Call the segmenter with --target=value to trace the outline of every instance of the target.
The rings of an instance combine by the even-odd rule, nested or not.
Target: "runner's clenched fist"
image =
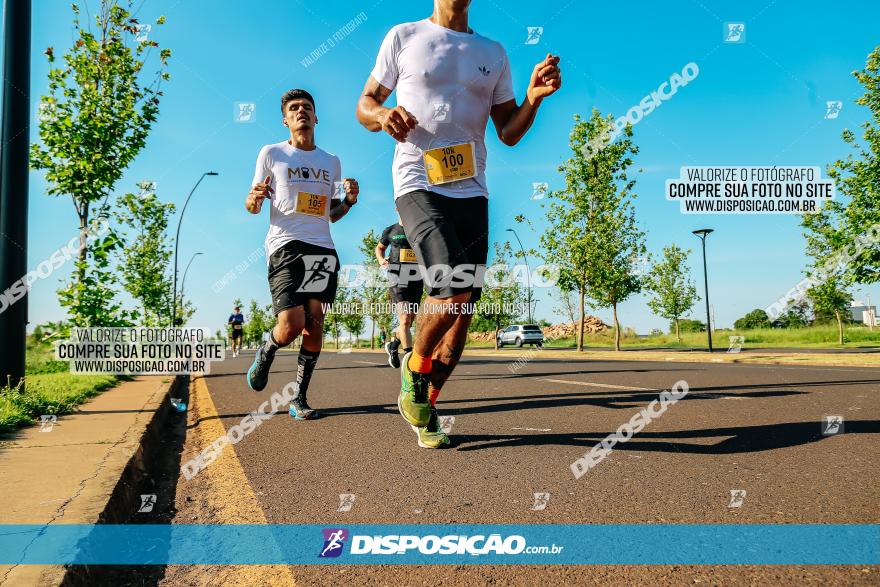
[[[343,188],[346,194],[344,199],[347,205],[352,206],[356,204],[358,199],[359,189],[358,180],[351,178],[347,178],[343,180]]]
[[[545,59],[534,66],[527,92],[528,97],[532,102],[540,100],[554,93],[561,87],[562,79],[562,75],[558,65],[560,57],[548,53]]]
[[[414,129],[418,124],[418,120],[403,107],[399,105],[387,110],[381,114],[379,119],[381,124],[382,130],[390,135],[399,142],[405,142],[410,130]]]
[[[270,184],[271,180],[271,176],[267,175],[263,181],[254,185],[246,198],[246,209],[253,214],[259,213],[264,199],[270,198],[274,191]]]

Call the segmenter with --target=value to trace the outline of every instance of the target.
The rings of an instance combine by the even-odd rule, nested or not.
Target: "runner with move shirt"
[[[240,351],[243,332],[244,316],[240,311],[240,307],[236,306],[233,312],[228,319],[228,323],[231,328],[232,349],[233,357],[237,357]]]
[[[277,323],[264,343],[258,348],[253,363],[247,373],[247,383],[253,391],[265,389],[276,350],[293,342],[302,332],[303,336],[299,353],[295,395],[289,407],[290,415],[299,420],[313,419],[318,415],[307,403],[307,390],[322,347],[323,305],[333,303],[337,287],[339,263],[328,224],[340,220],[357,201],[359,190],[357,180],[342,177],[339,158],[317,147],[313,138],[317,120],[313,96],[301,88],[287,91],[281,98],[282,122],[290,131],[289,140],[264,146],[258,155],[252,188],[245,201],[246,210],[258,215],[265,200],[270,200],[269,229],[265,243],[268,262],[268,279]],[[334,188],[339,181],[343,190]]]
[[[439,429],[435,405],[438,394],[461,357],[472,315],[472,304],[479,299],[488,251],[488,221],[485,131],[490,116],[500,142],[513,147],[531,127],[541,102],[561,87],[560,57],[549,54],[533,68],[523,104],[517,104],[512,88],[510,65],[502,45],[473,31],[468,25],[469,0],[435,0],[433,14],[427,19],[393,26],[383,41],[375,65],[358,101],[357,118],[371,132],[385,131],[397,141],[392,167],[396,206],[410,242],[425,273],[428,296],[420,308],[414,351],[402,357],[399,409],[405,420],[417,431],[420,446],[434,448],[450,443]],[[389,109],[382,105],[396,88],[398,105]],[[440,275],[431,270],[443,266],[454,268],[455,279],[448,273]],[[472,284],[463,284],[461,278],[472,278]]]
[[[410,329],[414,321],[423,293],[423,281],[417,271],[418,267],[415,254],[408,241],[402,225],[398,222],[386,228],[381,235],[375,250],[375,255],[380,266],[388,269],[390,297],[399,320],[397,337],[383,345],[389,358],[389,364],[394,368],[400,368],[399,348],[402,343],[404,355],[412,350],[412,335]],[[386,251],[390,246],[390,253],[386,259]],[[416,271],[406,271],[411,267]]]

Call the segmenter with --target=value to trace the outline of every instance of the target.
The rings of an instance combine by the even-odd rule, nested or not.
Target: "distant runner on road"
[[[230,336],[232,341],[232,349],[233,357],[237,357],[240,351],[243,334],[244,317],[240,310],[240,307],[236,306],[228,319],[228,324],[231,328],[231,332]]]
[[[424,289],[424,283],[419,274],[416,256],[407,239],[403,226],[399,222],[389,226],[383,231],[375,250],[375,255],[380,267],[388,269],[390,297],[399,320],[399,325],[396,332],[397,337],[385,343],[384,347],[389,358],[389,364],[394,368],[400,368],[399,348],[402,343],[404,354],[412,351],[412,335],[410,329],[415,319]],[[415,271],[410,272],[406,269],[414,267]]]

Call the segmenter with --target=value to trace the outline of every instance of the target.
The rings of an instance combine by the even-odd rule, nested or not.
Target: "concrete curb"
[[[188,402],[188,376],[176,375],[167,383],[162,385],[151,398],[148,405],[157,407],[140,435],[136,448],[124,467],[98,518],[92,523],[99,524],[119,524],[130,523],[134,512],[138,512],[141,502],[141,491],[151,474],[155,464],[161,461],[162,449],[162,431],[171,418],[179,415],[169,401],[169,397],[181,397]],[[113,568],[102,565],[77,565],[65,567],[63,578],[58,584],[64,586],[88,586],[102,584],[107,571]]]

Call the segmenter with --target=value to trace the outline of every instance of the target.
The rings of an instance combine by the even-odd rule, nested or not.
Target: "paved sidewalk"
[[[3,498],[0,502],[0,524],[92,524],[98,522],[126,466],[139,449],[142,437],[149,423],[164,400],[174,380],[172,376],[150,376],[123,383],[84,404],[73,414],[60,417],[51,427],[38,425],[27,427],[0,442],[0,477],[3,481]],[[0,565],[0,585],[58,585],[63,577],[65,569],[60,566]]]

